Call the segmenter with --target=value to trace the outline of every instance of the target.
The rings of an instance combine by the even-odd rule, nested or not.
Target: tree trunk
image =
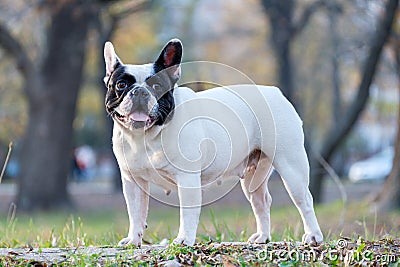
[[[356,96],[345,114],[335,127],[332,127],[327,137],[323,143],[320,155],[323,158],[328,162],[330,162],[333,155],[344,141],[355,125],[355,124],[365,107],[370,93],[369,89],[371,84],[384,46],[390,34],[396,11],[398,7],[399,0],[389,0],[386,5],[384,13],[375,33],[375,36],[371,40],[370,51],[363,69],[362,78]],[[320,172],[323,168],[318,161],[318,157],[311,156],[312,162],[311,161],[312,171],[310,183],[310,189],[316,203],[317,202],[321,202],[322,194],[321,196],[323,179],[325,172]]]
[[[50,209],[62,207],[70,207],[71,203],[67,191],[67,178],[71,165],[72,153],[73,122],[75,114],[77,95],[81,84],[85,53],[85,46],[90,19],[89,9],[84,1],[66,0],[61,2],[56,1],[46,4],[49,9],[51,17],[47,34],[47,54],[41,68],[37,72],[36,81],[26,80],[27,91],[32,92],[28,98],[28,107],[29,117],[27,130],[21,148],[21,174],[19,178],[19,189],[17,197],[17,206],[19,210],[28,211],[39,209]]]
[[[291,48],[290,44],[288,40],[284,40],[282,43],[276,42],[274,45],[275,49],[274,50],[277,55],[278,67],[279,85],[285,95],[291,102],[299,112],[298,108],[299,109],[294,92],[293,81],[293,71],[291,61]]]
[[[295,4],[293,0],[262,0],[261,2],[268,16],[271,31],[272,31],[270,39],[274,52],[276,56],[277,66],[278,83],[280,88],[286,97],[291,101],[295,107],[296,103],[294,95],[293,80],[293,71],[291,61],[291,42],[294,35],[292,24],[293,9]]]
[[[339,36],[337,28],[337,12],[333,13],[335,11],[330,11],[329,16],[328,14],[329,20],[329,28],[331,33],[330,37],[333,51],[331,58],[332,74],[332,86],[333,90],[332,107],[333,122],[337,127],[337,122],[339,122],[341,118],[342,114],[342,105],[340,89],[341,87],[340,69],[339,54],[339,47],[340,43]]]

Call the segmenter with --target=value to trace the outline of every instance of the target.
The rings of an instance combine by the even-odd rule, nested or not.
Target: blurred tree
[[[380,211],[386,211],[394,209],[400,209],[400,102],[399,100],[397,123],[397,135],[395,143],[395,155],[393,160],[393,164],[391,172],[382,189],[378,194],[376,199],[379,212]],[[400,15],[397,11],[397,21],[396,26],[393,31],[390,41],[392,50],[394,54],[395,63],[398,76],[398,88],[400,94]]]
[[[77,97],[83,78],[83,73],[89,29],[97,21],[104,9],[115,9],[114,1],[89,1],[69,0],[59,1],[47,0],[38,2],[32,6],[48,14],[49,23],[46,29],[45,38],[46,52],[42,58],[33,60],[28,49],[11,32],[4,23],[0,23],[0,45],[15,61],[17,67],[24,79],[24,91],[28,104],[28,124],[21,147],[20,157],[21,171],[19,178],[19,189],[17,197],[17,205],[19,210],[28,211],[39,209],[51,209],[72,206],[67,192],[67,177],[71,166],[72,156],[72,148],[73,122],[75,115]],[[113,23],[111,29],[115,29],[117,23]],[[132,3],[132,1],[120,1],[127,3]],[[122,13],[127,11],[118,11]]]
[[[322,184],[324,175],[326,173],[319,171],[323,169],[319,158],[322,157],[325,161],[330,162],[332,157],[339,147],[344,141],[353,128],[360,115],[366,106],[370,93],[370,86],[373,80],[379,61],[381,53],[390,33],[398,5],[399,0],[388,0],[385,7],[384,12],[373,36],[370,40],[368,55],[364,64],[362,71],[360,83],[359,83],[356,95],[348,107],[343,113],[346,116],[341,116],[340,120],[332,126],[322,144],[320,155],[311,154],[310,161],[311,169],[312,171],[310,183],[310,189],[316,202],[321,201]]]
[[[323,140],[321,151],[316,155],[310,150],[311,145],[307,144],[310,158],[311,172],[310,189],[316,202],[321,201],[321,194],[323,177],[326,172],[321,172],[322,167],[320,161],[321,157],[330,163],[333,155],[349,134],[366,105],[369,95],[369,88],[372,82],[382,49],[390,32],[393,19],[398,4],[398,0],[388,0],[381,22],[376,29],[375,36],[370,40],[368,56],[365,62],[362,72],[362,77],[355,97],[347,109],[343,111],[340,104],[338,67],[336,59],[332,60],[334,96],[333,102],[334,115],[337,119],[328,132],[327,137]],[[329,11],[331,26],[331,31],[335,23],[335,16],[340,13],[340,6],[334,1],[317,0],[305,6],[296,20],[295,12],[298,4],[296,0],[260,0],[263,6],[269,22],[272,33],[269,38],[277,58],[278,76],[278,83],[286,97],[293,103],[300,113],[302,110],[295,95],[295,90],[293,82],[294,72],[291,53],[291,47],[294,40],[307,24],[312,16],[317,11],[324,7]],[[331,37],[333,42],[338,42],[334,32]],[[339,114],[346,114],[346,117]]]
[[[292,103],[297,108],[299,108],[295,95],[295,90],[293,82],[294,74],[291,51],[292,49],[292,44],[295,39],[308,23],[314,13],[320,9],[320,7],[327,5],[329,1],[321,0],[313,2],[305,7],[298,19],[295,19],[294,12],[297,7],[297,0],[261,0],[266,15],[269,21],[271,31],[270,40],[273,49],[276,56],[278,72],[278,84],[285,95]]]
[[[28,104],[28,123],[20,154],[21,173],[19,179],[19,189],[17,199],[18,210],[30,211],[36,209],[45,209],[71,206],[66,188],[67,176],[71,163],[72,141],[72,124],[75,114],[75,105],[82,78],[83,63],[85,58],[85,48],[90,20],[96,15],[86,1],[65,0],[67,1],[42,1],[39,7],[50,14],[46,36],[47,52],[41,62],[33,61],[19,40],[15,38],[4,24],[0,24],[0,44],[14,59],[18,68],[24,79],[24,91]]]
[[[328,11],[329,24],[330,38],[330,42],[332,46],[333,52],[331,58],[332,74],[331,72],[333,90],[332,107],[333,122],[335,124],[340,121],[342,114],[342,99],[340,91],[341,85],[339,59],[339,52],[340,38],[338,33],[337,24],[337,19],[338,15],[342,14],[343,11],[341,5],[336,5],[331,7]]]

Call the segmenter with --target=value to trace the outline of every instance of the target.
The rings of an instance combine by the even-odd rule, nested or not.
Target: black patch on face
[[[157,102],[158,102],[158,113],[159,115],[157,121],[154,123],[157,125],[162,125],[167,122],[172,118],[173,112],[175,108],[173,93],[172,91],[169,91],[161,97]]]
[[[150,116],[154,116],[155,121],[155,125],[162,125],[167,122],[172,118],[173,112],[175,108],[175,103],[173,95],[175,81],[174,83],[171,78],[165,70],[166,69],[161,69],[154,63],[153,68],[155,74],[147,79],[146,82],[151,89],[152,94],[156,97],[158,106],[158,108],[155,114],[150,114]],[[159,84],[160,88],[156,89],[154,88],[153,84]]]
[[[136,81],[135,77],[130,74],[125,72],[125,66],[119,64],[118,66],[111,75],[106,85],[108,89],[106,95],[105,102],[106,110],[108,114],[113,115],[115,109],[122,101],[127,92],[129,92],[130,88]],[[127,83],[127,87],[123,90],[117,89],[116,85],[118,81],[123,81]]]

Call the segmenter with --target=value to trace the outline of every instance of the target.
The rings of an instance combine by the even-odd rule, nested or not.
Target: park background
[[[103,49],[105,41],[111,40],[123,62],[141,64],[153,61],[164,43],[174,37],[181,39],[184,46],[183,62],[208,61],[223,63],[244,73],[257,84],[278,85],[295,106],[303,120],[307,148],[312,169],[310,187],[314,197],[322,230],[327,237],[343,235],[374,237],[398,232],[400,221],[398,210],[400,203],[400,149],[399,120],[400,20],[397,1],[359,0],[261,0],[143,1],[8,0],[0,2],[0,166],[7,162],[0,186],[0,244],[7,246],[54,241],[54,231],[71,230],[73,224],[83,224],[84,229],[70,240],[76,246],[85,235],[88,243],[99,244],[117,242],[125,233],[128,223],[117,170],[111,148],[111,122],[104,109],[105,87],[102,80],[105,72]],[[247,239],[255,227],[250,206],[236,186],[227,196],[203,209],[200,230],[201,235],[228,239]],[[274,176],[269,183],[273,200],[272,217],[273,239],[301,239],[302,227],[298,215],[278,178]],[[149,229],[144,238],[153,243],[165,237],[171,238],[177,233],[179,210],[152,200],[149,217]],[[368,174],[374,173],[371,179],[354,182],[349,180],[349,171],[355,163],[373,157],[383,151],[389,151],[383,159],[362,165]],[[228,82],[235,77],[217,77],[205,69],[198,73],[186,73],[182,73],[200,81],[224,80]],[[195,90],[207,89],[202,83],[196,83],[191,86]],[[383,165],[391,167],[387,172],[381,170]]]

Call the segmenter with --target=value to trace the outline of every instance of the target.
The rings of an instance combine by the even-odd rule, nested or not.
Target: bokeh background
[[[105,72],[102,49],[106,40],[112,41],[120,58],[126,63],[143,64],[155,59],[163,45],[171,38],[180,38],[184,46],[183,62],[198,61],[209,61],[222,63],[241,71],[257,84],[278,85],[294,105],[303,119],[307,150],[312,168],[310,186],[316,203],[367,203],[368,209],[362,210],[361,217],[368,213],[372,206],[379,212],[399,209],[400,203],[400,152],[399,117],[400,23],[398,0],[204,0],[150,1],[4,0],[0,4],[0,167],[6,162],[0,186],[0,214],[7,214],[11,208],[18,212],[66,210],[84,211],[104,209],[124,209],[118,170],[111,149],[112,122],[105,113],[104,104],[105,87],[102,80]],[[205,69],[194,73],[183,70],[183,76],[187,75],[199,81],[234,81],[235,77]],[[292,204],[276,174],[270,182],[274,206]],[[239,207],[248,205],[240,189],[236,188],[215,205],[229,205]],[[206,90],[208,85],[200,82],[189,85],[196,91]],[[340,217],[341,209],[337,209],[333,217]],[[391,226],[399,227],[398,219]],[[164,208],[160,202],[152,205]]]

